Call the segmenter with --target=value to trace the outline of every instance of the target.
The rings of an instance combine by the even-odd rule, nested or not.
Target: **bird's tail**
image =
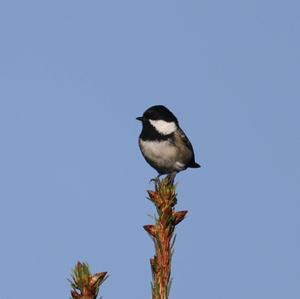
[[[189,167],[192,168],[199,168],[202,166],[200,165],[194,161],[190,163]]]

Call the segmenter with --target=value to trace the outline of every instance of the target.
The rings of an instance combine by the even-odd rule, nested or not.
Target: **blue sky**
[[[150,298],[150,276],[149,258],[153,255],[153,244],[141,227],[153,221],[146,215],[155,213],[153,207],[146,198],[146,190],[152,187],[147,181],[156,174],[144,161],[136,144],[141,125],[134,119],[152,104],[164,104],[176,114],[182,127],[193,142],[197,161],[202,165],[201,169],[187,171],[178,175],[178,209],[190,210],[187,219],[179,225],[173,268],[172,298],[241,299],[292,299],[300,297],[300,243],[299,239],[300,179],[300,140],[299,136],[300,80],[300,5],[298,1],[191,1],[143,1],[139,0],[115,1],[56,1],[16,1],[0,2],[0,154],[0,233],[1,237],[0,272],[1,299],[29,298],[69,298],[68,274],[77,261],[87,261],[93,271],[108,271],[111,275],[102,288],[103,298]]]

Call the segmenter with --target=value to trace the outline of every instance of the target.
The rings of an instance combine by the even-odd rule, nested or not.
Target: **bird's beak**
[[[137,117],[136,119],[140,121],[143,121],[144,118],[142,117]]]

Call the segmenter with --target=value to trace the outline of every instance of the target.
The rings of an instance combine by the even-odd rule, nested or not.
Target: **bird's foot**
[[[160,182],[160,178],[161,174],[160,174],[154,178],[150,179],[149,183],[155,182],[153,183],[156,185]]]
[[[167,174],[163,180],[164,181],[169,185],[174,185],[174,182],[177,172],[174,172],[170,174]],[[160,176],[161,178],[162,174],[160,174],[154,178],[151,179],[149,183],[155,182],[154,183],[156,187],[161,181],[160,180]]]
[[[174,185],[174,182],[177,172],[173,172],[173,173],[167,175],[165,179],[168,180],[168,184],[173,185]]]

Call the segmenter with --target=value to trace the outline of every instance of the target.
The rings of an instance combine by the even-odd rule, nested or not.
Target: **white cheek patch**
[[[163,120],[153,120],[149,119],[149,121],[154,128],[161,134],[166,135],[168,135],[175,132],[177,129],[176,123],[174,122],[167,122]]]

